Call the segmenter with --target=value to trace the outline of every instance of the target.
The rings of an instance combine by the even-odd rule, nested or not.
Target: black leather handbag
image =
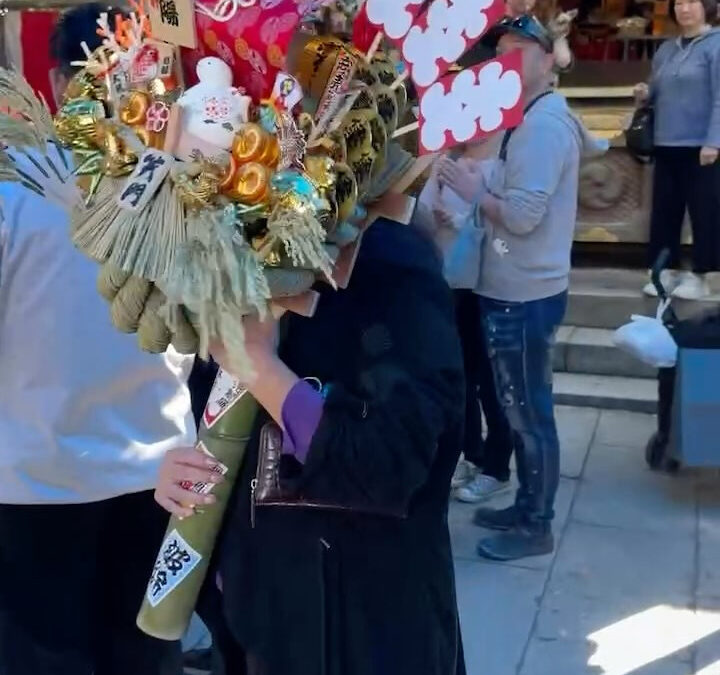
[[[640,106],[634,113],[630,125],[625,132],[625,138],[627,150],[633,158],[642,163],[649,163],[652,159],[655,147],[654,140],[654,111],[653,106]]]
[[[377,505],[341,503],[318,499],[297,493],[285,482],[281,480],[280,473],[283,443],[283,433],[279,426],[272,421],[263,426],[260,434],[258,463],[256,476],[252,483],[251,508],[251,518],[254,524],[256,507],[290,507],[374,516],[380,516],[404,519],[408,516],[406,509],[398,505],[377,506]]]

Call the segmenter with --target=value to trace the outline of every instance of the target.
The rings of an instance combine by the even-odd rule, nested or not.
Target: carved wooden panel
[[[583,241],[624,242],[646,242],[651,194],[651,173],[649,168],[634,161],[623,147],[613,147],[602,157],[587,161],[581,168],[580,174],[578,219],[576,239]]]

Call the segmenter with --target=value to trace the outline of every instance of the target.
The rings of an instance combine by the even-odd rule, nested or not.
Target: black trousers
[[[454,290],[457,325],[462,345],[466,379],[466,407],[463,451],[466,459],[482,469],[485,474],[502,481],[508,480],[510,476],[510,461],[513,450],[512,434],[509,423],[498,400],[493,372],[482,325],[479,299],[472,291],[466,290]],[[487,437],[483,440],[482,417],[484,413],[487,426]]]
[[[258,657],[252,654],[247,654],[239,643],[234,638],[225,618],[222,604],[224,599],[214,584],[206,582],[201,593],[197,611],[212,634],[214,657],[213,669],[211,675],[267,675],[267,665]],[[459,639],[457,675],[466,675],[463,643],[461,634],[458,628]]]
[[[0,675],[181,675],[182,658],[180,642],[167,642],[148,637],[136,627],[135,621],[169,517],[154,501],[150,492],[124,496],[97,503],[74,505],[0,505]]]
[[[692,147],[656,147],[648,268],[652,267],[663,249],[667,248],[671,251],[670,269],[679,269],[681,262],[681,232],[686,210],[689,214],[693,232],[692,265],[693,271],[699,274],[720,270],[720,162],[703,168],[699,162],[700,148]]]

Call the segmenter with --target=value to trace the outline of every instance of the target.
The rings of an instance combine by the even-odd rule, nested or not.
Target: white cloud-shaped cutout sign
[[[439,58],[448,64],[456,62],[467,50],[487,29],[489,22],[487,13],[495,4],[494,0],[435,0],[430,6],[426,14],[426,27],[416,24],[409,31],[403,43],[402,50],[404,58],[412,66],[412,77],[415,83],[421,87],[428,87],[440,77],[447,69],[442,70],[438,63]],[[392,0],[377,0],[377,4],[385,3],[387,13],[394,4]]]
[[[421,121],[420,143],[427,152],[437,152],[454,144],[446,138],[449,131],[456,143],[468,142],[484,134],[492,133],[503,126],[505,111],[515,108],[520,101],[522,90],[520,75],[516,70],[506,69],[501,61],[490,61],[478,69],[468,69],[454,76],[447,91],[448,78],[433,85],[425,91],[420,102]]]
[[[416,9],[422,4],[422,0],[409,1],[399,0],[366,0],[366,10],[369,21],[380,29],[391,39],[398,40],[407,34],[413,22]]]

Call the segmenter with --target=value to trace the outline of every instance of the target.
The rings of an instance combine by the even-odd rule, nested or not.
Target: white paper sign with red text
[[[419,133],[419,154],[440,152],[458,144],[474,141],[489,136],[498,131],[519,125],[523,120],[522,86],[520,74],[523,56],[519,50],[444,78],[419,91],[420,126]]]
[[[220,420],[242,396],[246,395],[247,391],[241,382],[225,371],[220,369],[217,375],[203,415],[203,420],[206,428],[210,429],[217,424]]]

